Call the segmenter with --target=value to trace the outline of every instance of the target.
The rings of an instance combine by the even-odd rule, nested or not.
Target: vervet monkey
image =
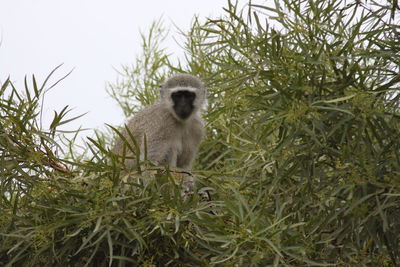
[[[173,168],[177,167],[186,170],[190,170],[199,148],[200,143],[205,133],[205,126],[200,114],[202,108],[206,101],[206,90],[202,81],[197,77],[187,74],[178,74],[165,81],[160,88],[160,100],[152,105],[145,108],[128,121],[127,127],[134,137],[143,155],[145,149],[145,137],[147,148],[147,159],[160,166],[167,165]],[[135,154],[128,149],[121,138],[117,138],[115,145],[112,151],[120,155],[126,150],[126,157],[131,157]],[[130,158],[125,160],[125,168],[134,168],[136,163],[135,159]],[[123,135],[134,148],[133,143],[126,129],[122,131]]]

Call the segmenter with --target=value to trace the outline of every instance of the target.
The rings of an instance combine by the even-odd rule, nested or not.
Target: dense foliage
[[[154,167],[148,162],[143,162],[138,169],[129,173],[136,179],[124,179],[126,175],[118,163],[120,159],[109,151],[109,133],[97,133],[95,138],[88,138],[88,153],[83,155],[75,151],[72,138],[67,146],[59,146],[58,126],[69,122],[67,108],[56,114],[49,130],[42,130],[40,124],[40,108],[43,95],[48,88],[47,80],[40,87],[33,78],[31,87],[26,81],[24,92],[18,91],[8,79],[1,85],[0,98],[0,265],[17,266],[222,266],[394,266],[400,265],[400,93],[400,31],[397,4],[353,1],[304,1],[286,0],[274,2],[274,6],[250,3],[243,10],[229,1],[223,16],[201,22],[195,18],[192,28],[185,36],[185,60],[177,61],[162,48],[165,33],[160,22],[154,24],[147,35],[143,35],[143,52],[132,65],[123,68],[120,79],[108,88],[110,94],[121,106],[127,116],[155,101],[159,84],[172,73],[189,72],[204,79],[209,89],[209,104],[204,116],[207,121],[207,138],[202,144],[194,173],[198,190],[207,191],[210,197],[203,194],[182,195],[179,171]],[[119,133],[116,128],[110,127],[114,134]]]

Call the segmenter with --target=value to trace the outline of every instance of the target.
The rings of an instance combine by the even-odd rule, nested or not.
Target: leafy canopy
[[[207,137],[202,144],[194,173],[198,182],[198,190],[207,191],[211,198],[204,199],[201,194],[182,196],[178,170],[171,170],[153,166],[146,161],[129,174],[136,178],[127,181],[119,164],[120,159],[109,151],[109,133],[98,133],[88,140],[89,155],[75,154],[71,139],[69,153],[61,153],[57,140],[57,127],[70,120],[65,117],[67,108],[56,114],[50,130],[44,131],[38,125],[41,99],[47,86],[38,86],[33,76],[31,87],[26,81],[24,92],[18,91],[9,80],[2,84],[0,94],[0,208],[0,265],[91,266],[233,266],[395,266],[400,264],[400,211],[400,137],[399,86],[400,44],[398,6],[390,2],[321,0],[309,1],[282,0],[270,5],[249,3],[243,9],[229,1],[222,16],[201,21],[195,17],[191,30],[185,34],[185,59],[176,61],[162,46],[166,33],[160,20],[143,37],[143,51],[131,66],[123,66],[119,80],[108,87],[108,91],[128,117],[156,100],[158,84],[173,73],[188,72],[202,77],[209,89],[209,105],[204,115],[207,122]]]

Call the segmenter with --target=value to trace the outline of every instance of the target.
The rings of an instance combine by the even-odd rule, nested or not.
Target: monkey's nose
[[[182,105],[184,106],[179,106],[175,108],[175,111],[178,117],[182,119],[186,119],[191,115],[192,109],[192,108],[186,105]]]

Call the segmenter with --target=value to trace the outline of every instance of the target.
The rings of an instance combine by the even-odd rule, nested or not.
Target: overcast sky
[[[115,125],[122,124],[124,120],[122,112],[117,105],[107,94],[105,89],[107,82],[115,82],[117,75],[115,69],[119,69],[122,65],[132,63],[136,55],[140,53],[140,30],[145,32],[154,20],[162,16],[167,27],[171,27],[171,33],[174,34],[173,22],[182,29],[188,30],[195,13],[203,18],[222,14],[227,1],[221,0],[186,1],[182,0],[151,0],[147,1],[117,0],[111,1],[96,0],[0,0],[0,82],[4,82],[9,75],[18,88],[23,89],[24,76],[28,75],[30,81],[33,73],[40,83],[58,64],[64,64],[55,74],[53,82],[74,69],[70,76],[45,95],[44,120],[47,126],[53,115],[53,110],[60,110],[67,105],[74,109],[71,115],[77,115],[88,112],[85,116],[67,127],[68,130],[75,129],[81,125],[85,128],[102,128],[105,123]],[[167,46],[168,52],[181,54],[180,47],[171,40]]]

